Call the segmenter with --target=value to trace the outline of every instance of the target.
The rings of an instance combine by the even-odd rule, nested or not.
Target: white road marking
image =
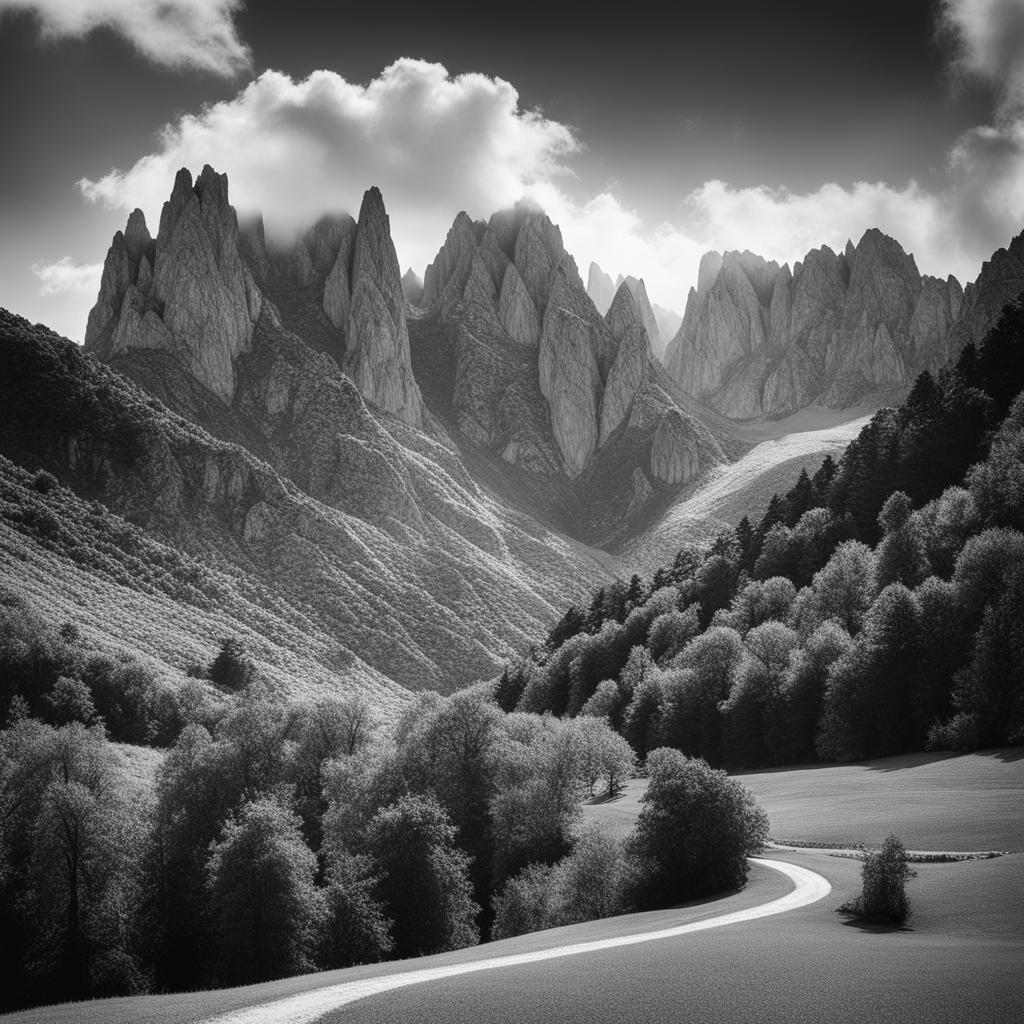
[[[795,888],[786,895],[762,905],[699,921],[651,932],[620,936],[529,952],[386,975],[324,987],[210,1018],[211,1024],[309,1024],[325,1013],[373,995],[409,986],[475,972],[508,968],[670,938],[753,920],[797,909],[821,900],[831,892],[830,882],[816,872],[782,861],[752,858],[752,862],[781,872],[793,881]]]

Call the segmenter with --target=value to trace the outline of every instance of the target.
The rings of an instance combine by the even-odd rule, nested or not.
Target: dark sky
[[[712,178],[738,189],[764,185],[809,194],[826,183],[883,182],[901,189],[912,179],[925,189],[942,190],[949,148],[963,132],[990,119],[993,100],[984,88],[953,92],[946,72],[952,41],[936,38],[936,4],[930,0],[859,0],[855,2],[724,2],[631,0],[606,17],[593,5],[549,3],[396,4],[250,0],[234,19],[239,37],[252,49],[252,68],[230,77],[158,66],[107,28],[76,38],[41,40],[34,17],[20,12],[0,17],[0,135],[6,142],[0,168],[0,303],[80,337],[74,325],[93,300],[86,292],[65,291],[42,298],[30,267],[68,257],[76,265],[101,261],[112,231],[123,224],[126,212],[88,203],[74,186],[81,177],[97,179],[113,168],[126,169],[157,148],[160,127],[216,101],[228,101],[265,69],[281,70],[297,82],[316,69],[329,69],[352,83],[367,84],[400,55],[442,63],[452,75],[474,71],[509,81],[519,92],[520,106],[572,127],[583,149],[568,161],[575,176],[560,186],[579,203],[607,189],[649,228],[678,218],[686,196]],[[32,0],[0,0],[0,14],[13,3]],[[432,251],[441,237],[423,243]]]

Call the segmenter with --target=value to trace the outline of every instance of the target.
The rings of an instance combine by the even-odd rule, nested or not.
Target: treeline
[[[243,984],[310,970],[439,952],[529,930],[665,904],[742,885],[748,857],[767,835],[767,819],[743,787],[705,765],[669,750],[648,758],[652,784],[637,829],[625,841],[580,825],[582,799],[591,793],[616,793],[635,768],[630,745],[597,718],[565,719],[501,711],[487,685],[446,698],[430,692],[418,696],[391,730],[381,729],[360,699],[293,704],[257,678],[249,678],[241,690],[220,702],[205,723],[190,719],[175,737],[149,790],[127,784],[123,759],[93,708],[66,703],[64,725],[33,718],[24,696],[11,701],[7,727],[0,735],[0,951],[5,967],[3,1009],[75,998]]]
[[[164,675],[149,662],[125,653],[115,655],[90,647],[75,624],[68,621],[59,627],[51,627],[29,602],[16,593],[0,587],[0,721],[32,717],[57,727],[75,721],[87,726],[101,723],[108,738],[124,743],[163,747],[170,746],[190,723],[212,728],[228,709],[228,698],[255,678],[255,668],[237,638],[226,638],[209,665],[190,665],[187,677]]]
[[[552,630],[543,648],[507,668],[498,683],[498,697],[505,708],[603,719],[628,740],[639,757],[662,745],[730,767],[747,768],[806,761],[870,758],[930,747],[963,749],[1024,742],[1024,473],[1024,368],[1024,302],[1011,304],[980,349],[970,345],[936,378],[922,373],[902,407],[878,412],[838,462],[827,457],[813,477],[804,473],[787,495],[774,497],[757,526],[745,519],[703,551],[687,548],[648,581],[617,582],[595,593],[589,607],[571,607]]]

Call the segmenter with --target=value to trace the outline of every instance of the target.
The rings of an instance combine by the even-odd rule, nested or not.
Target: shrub
[[[90,724],[96,716],[96,710],[88,687],[79,679],[62,676],[57,681],[52,691],[44,699],[49,718],[57,725],[64,725],[74,721]]]
[[[637,823],[627,842],[627,853],[636,862],[635,897],[640,908],[667,906],[741,886],[747,876],[747,857],[761,848],[768,836],[768,817],[747,789],[721,771],[710,768],[703,759],[688,759],[677,750],[662,748],[648,755],[647,764],[650,782]]]
[[[210,666],[208,672],[209,679],[216,684],[232,690],[242,690],[254,679],[255,668],[247,655],[243,643],[236,638],[229,637],[222,640],[220,651]]]
[[[872,922],[887,924],[903,924],[910,916],[910,904],[905,890],[906,882],[916,874],[908,865],[906,851],[902,842],[895,834],[889,834],[880,850],[871,851],[866,855],[862,871],[862,892],[839,908],[841,912],[852,914]]]
[[[528,866],[515,876],[509,879],[495,896],[492,904],[495,916],[492,928],[492,939],[497,940],[544,929],[552,926],[552,909],[551,904],[553,896],[552,877],[555,868],[545,864],[535,863]]]
[[[40,494],[47,494],[54,490],[58,485],[57,479],[50,473],[44,470],[40,470],[35,476],[32,483],[33,488]]]

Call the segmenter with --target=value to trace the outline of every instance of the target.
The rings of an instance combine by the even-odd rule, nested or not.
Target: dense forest
[[[765,814],[739,784],[701,762],[667,750],[647,758],[651,784],[636,830],[625,839],[581,826],[581,802],[589,793],[616,793],[636,768],[630,745],[598,718],[561,719],[499,709],[490,683],[446,697],[430,692],[419,695],[390,729],[382,729],[359,697],[296,704],[258,675],[238,641],[227,639],[215,659],[184,686],[166,686],[143,661],[91,651],[71,623],[52,630],[24,600],[7,593],[0,602],[0,668],[7,727],[0,734],[0,952],[6,964],[2,1008],[73,998],[241,984],[312,970],[443,951],[528,931],[692,898],[742,885],[748,856],[768,835]],[[114,741],[156,745],[156,777],[131,778],[126,747]]]
[[[735,769],[820,760],[863,759],[929,748],[967,749],[1024,742],[1024,398],[1024,299],[1010,305],[979,348],[969,345],[936,378],[923,372],[900,407],[879,410],[837,463],[828,456],[813,477],[804,472],[789,493],[774,497],[760,523],[744,519],[705,550],[684,549],[648,581],[637,576],[596,591],[588,607],[570,607],[538,650],[504,670],[496,692],[503,707],[574,718],[596,716],[625,737],[641,760],[653,748],[668,747]]]

